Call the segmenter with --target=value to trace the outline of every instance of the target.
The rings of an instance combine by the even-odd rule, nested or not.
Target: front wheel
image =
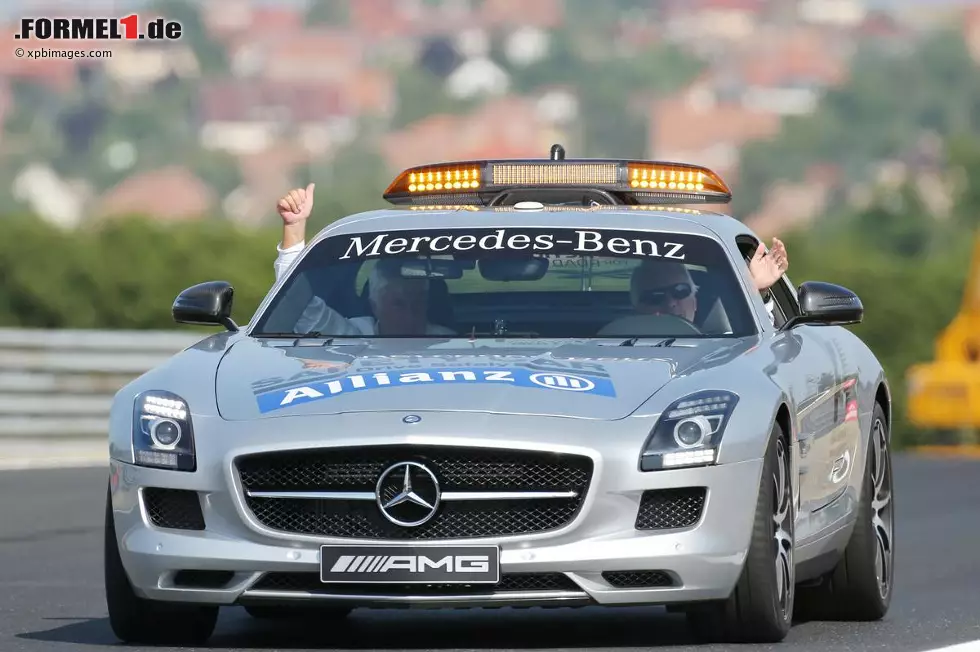
[[[873,415],[863,482],[856,523],[849,542],[838,565],[818,586],[801,589],[798,613],[802,620],[872,621],[883,618],[889,609],[894,581],[894,516],[893,483],[889,431],[884,410],[880,404],[876,403]]]
[[[104,532],[104,570],[105,592],[110,624],[115,635],[125,643],[148,644],[152,645],[165,644],[182,646],[203,644],[209,639],[215,627],[220,607],[207,605],[199,606],[147,600],[136,595],[131,585],[120,557],[117,541],[111,504],[111,496],[107,491]]]
[[[692,606],[688,613],[688,622],[695,636],[706,642],[759,643],[781,642],[791,630],[795,596],[795,566],[794,557],[796,512],[793,497],[789,446],[781,426],[777,423],[773,426],[764,460],[750,545],[742,573],[731,596],[723,602]]]

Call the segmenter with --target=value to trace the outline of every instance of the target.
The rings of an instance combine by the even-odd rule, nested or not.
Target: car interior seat
[[[451,294],[445,279],[431,279],[429,291],[428,319],[431,323],[455,330],[454,324],[455,320]]]
[[[732,332],[732,328],[721,300],[719,296],[714,300],[704,319],[700,325],[700,329],[703,333],[711,335],[728,333]]]
[[[698,287],[697,308],[695,322],[701,332],[705,334],[722,334],[731,332],[732,328],[714,280],[710,275],[702,271],[691,270],[690,274]]]

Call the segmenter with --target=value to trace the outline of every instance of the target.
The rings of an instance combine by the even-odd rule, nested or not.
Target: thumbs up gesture
[[[277,205],[278,211],[285,225],[291,225],[303,222],[309,218],[313,207],[315,183],[310,183],[305,189],[301,188],[293,189],[281,198]]]

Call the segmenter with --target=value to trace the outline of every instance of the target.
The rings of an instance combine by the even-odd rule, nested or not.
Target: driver
[[[428,321],[428,297],[429,283],[427,279],[401,277],[401,260],[381,260],[376,262],[369,276],[368,293],[371,310],[374,316],[365,316],[346,318],[330,307],[319,297],[314,297],[300,317],[294,330],[301,333],[319,331],[329,336],[392,335],[403,337],[420,336],[450,336],[456,334],[452,330]]]
[[[666,314],[675,315],[693,323],[697,308],[696,295],[697,289],[685,264],[672,261],[652,260],[644,260],[631,274],[630,291],[633,306],[638,313],[655,315]]]
[[[369,335],[430,336],[455,335],[454,331],[428,321],[428,279],[401,277],[401,260],[380,260],[374,265],[369,277],[369,300],[373,316],[346,318],[330,307],[320,297],[314,297],[299,319],[293,331],[300,333],[320,331],[326,335],[344,336]],[[310,184],[306,189],[294,189],[280,200],[277,206],[284,226],[282,243],[277,247],[279,254],[274,266],[277,280],[286,272],[302,250],[305,243],[305,223],[312,210],[314,185]]]

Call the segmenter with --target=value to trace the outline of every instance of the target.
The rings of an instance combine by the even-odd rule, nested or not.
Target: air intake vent
[[[202,509],[197,492],[186,490],[155,488],[145,488],[142,492],[145,509],[152,524],[158,527],[165,528],[187,530],[205,530],[205,525]]]
[[[174,575],[173,582],[174,586],[185,588],[217,589],[225,586],[233,579],[235,574],[233,571],[181,570]]]
[[[671,577],[666,572],[660,571],[607,571],[602,573],[603,579],[611,585],[618,588],[655,588],[672,586],[674,583]]]
[[[691,527],[700,521],[706,495],[706,487],[691,487],[674,489],[651,490],[643,493],[636,521],[635,528],[639,530],[664,530]]]

